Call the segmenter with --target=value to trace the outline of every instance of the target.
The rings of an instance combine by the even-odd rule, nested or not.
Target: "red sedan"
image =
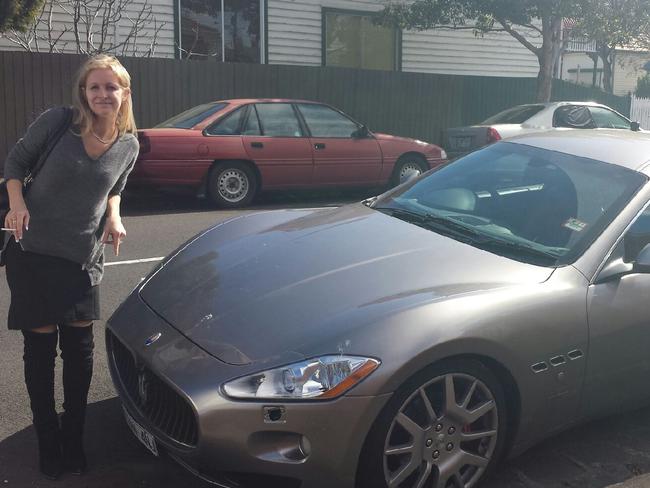
[[[299,100],[275,99],[238,99],[207,103],[188,110],[150,129],[141,130],[139,134],[141,146],[139,158],[130,179],[130,183],[154,185],[186,185],[204,189],[215,204],[222,207],[239,207],[247,205],[259,191],[275,189],[394,185],[446,161],[446,154],[440,147],[422,141],[372,132],[342,112],[325,104]]]

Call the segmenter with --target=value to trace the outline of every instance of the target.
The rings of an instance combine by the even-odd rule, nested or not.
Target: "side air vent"
[[[566,363],[566,359],[564,356],[560,355],[558,356],[556,356],[550,359],[550,364],[555,367],[559,366]]]
[[[544,362],[540,362],[535,364],[534,363],[531,367],[531,368],[534,373],[540,373],[545,371],[548,370],[548,365]]]
[[[579,359],[583,357],[583,353],[581,350],[577,349],[567,353],[567,357],[568,356],[570,360],[575,360]]]

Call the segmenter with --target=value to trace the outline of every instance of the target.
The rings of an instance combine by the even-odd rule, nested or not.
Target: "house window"
[[[324,65],[370,69],[395,70],[397,66],[398,33],[396,29],[373,24],[372,14],[323,9],[324,26],[323,30],[324,40]]]
[[[218,61],[260,63],[262,58],[262,0],[178,0],[179,4],[180,31],[179,36],[179,49],[180,57],[184,59],[214,59]]]

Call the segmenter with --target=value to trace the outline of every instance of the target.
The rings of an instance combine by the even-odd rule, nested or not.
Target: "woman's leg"
[[[74,474],[82,474],[86,468],[86,459],[83,447],[83,436],[87,398],[93,371],[93,351],[94,347],[92,322],[88,321],[66,323],[60,327],[60,345],[63,361],[64,412],[62,418],[62,439],[64,462],[66,467]]]
[[[54,401],[54,369],[56,354],[57,338],[56,326],[52,325],[23,331],[24,341],[24,367],[25,381],[29,395],[31,408],[39,445],[39,467],[44,476],[50,479],[56,479],[62,472],[62,463],[59,424]]]

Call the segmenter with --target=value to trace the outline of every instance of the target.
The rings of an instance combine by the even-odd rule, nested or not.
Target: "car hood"
[[[265,362],[292,354],[296,358],[323,353],[335,339],[373,316],[378,320],[398,311],[463,293],[484,292],[491,289],[545,281],[554,270],[518,262],[480,250],[358,204],[335,209],[287,210],[250,214],[221,224],[200,235],[169,259],[140,289],[140,296],[155,312],[196,344],[224,362],[242,365],[257,361]]]

